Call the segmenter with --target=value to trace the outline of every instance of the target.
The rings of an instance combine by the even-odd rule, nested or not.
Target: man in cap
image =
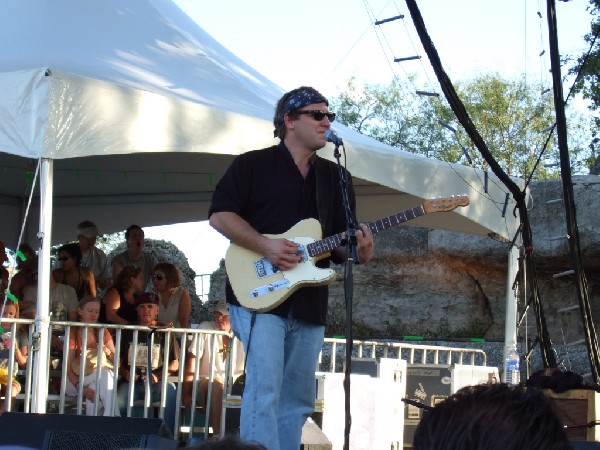
[[[219,435],[221,430],[222,402],[227,358],[233,358],[231,365],[231,373],[234,379],[243,373],[244,363],[244,353],[242,343],[238,340],[233,340],[226,334],[200,333],[195,335],[188,349],[182,399],[185,407],[189,409],[198,406],[206,408],[209,389],[211,393],[210,404],[208,409],[209,423],[214,435]],[[214,321],[204,321],[199,324],[198,329],[209,331],[222,331],[231,334],[228,306],[224,298],[216,303]],[[193,383],[198,382],[197,393],[198,404],[193,398]],[[213,365],[211,371],[211,359],[213,359]]]
[[[272,235],[285,233],[300,220],[311,218],[319,220],[325,237],[346,231],[346,218],[338,168],[335,164],[317,156],[316,152],[326,145],[325,134],[335,117],[329,110],[327,99],[313,88],[304,86],[286,93],[278,102],[274,116],[275,136],[280,138],[280,143],[265,149],[247,152],[238,156],[216,186],[208,216],[211,225],[234,243],[268,259],[272,266],[285,271],[294,269],[302,258],[298,244],[291,240]],[[246,375],[241,414],[240,435],[243,440],[260,442],[270,450],[297,450],[300,445],[303,424],[314,410],[316,362],[323,343],[328,297],[328,286],[314,286],[299,288],[285,301],[273,309],[259,314],[241,306],[228,282],[226,294],[233,333],[243,342],[247,354]],[[365,264],[372,258],[373,238],[367,226],[361,223],[356,230],[358,261]],[[347,259],[345,245],[332,250],[331,256],[317,262],[318,267],[328,267],[331,260],[339,264]],[[352,217],[355,209],[355,198],[350,175],[342,169],[344,179],[350,180],[347,194]]]
[[[164,420],[171,430],[175,431],[176,393],[176,388],[174,384],[162,379],[163,365],[168,364],[168,373],[177,373],[179,365],[179,347],[175,336],[171,336],[171,347],[168,353],[168,361],[163,361],[164,349],[166,335],[162,332],[156,330],[164,325],[157,322],[159,297],[153,293],[145,292],[136,295],[135,301],[138,317],[138,322],[129,324],[143,327],[137,334],[137,341],[134,331],[128,328],[122,331],[120,354],[119,382],[117,396],[121,416],[126,416],[128,407],[138,400],[144,400],[146,395],[146,381],[150,382],[150,404],[160,400],[164,411]],[[165,398],[161,398],[162,380],[166,385]],[[132,394],[130,398],[130,383],[134,384]]]
[[[104,292],[112,284],[112,271],[106,255],[103,251],[96,246],[96,241],[99,234],[98,228],[93,222],[86,220],[77,225],[77,239],[82,253],[81,266],[91,268],[96,282],[97,294],[99,298],[103,297]]]

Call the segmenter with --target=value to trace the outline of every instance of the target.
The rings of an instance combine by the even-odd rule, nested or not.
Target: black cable
[[[588,60],[591,55],[594,46],[600,32],[600,26],[598,30],[594,36],[592,42],[588,51],[584,57],[582,61],[576,76],[572,84],[567,97],[564,102],[564,106],[566,107],[578,81]],[[552,129],[548,132],[548,136],[545,143],[540,152],[539,156],[534,165],[527,179],[525,184],[525,188],[529,185],[537,168],[542,157],[547,149],[548,145],[556,127],[556,122],[552,125]]]
[[[532,256],[533,248],[530,225],[526,204],[526,195],[513,180],[506,174],[492,155],[483,139],[472,122],[464,105],[458,96],[448,76],[445,72],[438,54],[429,36],[419,9],[415,0],[405,0],[416,29],[446,98],[455,115],[493,172],[509,190],[515,200],[523,230],[522,237],[527,257],[530,262],[529,266],[532,273],[532,280],[538,331],[540,337],[541,357],[545,367],[556,367],[556,362],[552,348],[540,299]]]
[[[401,401],[409,405],[417,407],[426,411],[430,411],[434,409],[432,408],[434,407],[426,405],[420,402],[415,401],[407,398],[402,398]]]
[[[587,282],[584,270],[576,214],[576,210],[567,139],[567,131],[560,68],[560,59],[558,44],[555,4],[554,0],[547,0],[547,11],[549,31],[550,52],[554,91],[554,100],[556,113],[557,133],[561,167],[561,175],[563,183],[563,198],[566,216],[568,240],[570,249],[572,267],[575,273],[575,282],[585,334],[585,338],[592,375],[595,383],[600,383],[600,350],[592,316],[592,311],[589,299]]]
[[[238,379],[239,381],[243,376],[243,381],[240,382],[241,386],[241,391],[239,395],[242,396],[245,388],[246,369],[248,357],[250,349],[250,345],[252,336],[253,328],[255,324],[257,312],[253,310],[252,314],[249,333],[247,346],[246,347],[246,351],[244,361],[244,365],[243,372]]]

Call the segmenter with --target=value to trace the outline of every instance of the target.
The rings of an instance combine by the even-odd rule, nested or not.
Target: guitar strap
[[[333,234],[331,219],[330,215],[331,209],[331,194],[337,188],[334,185],[335,179],[332,175],[332,171],[336,168],[326,160],[317,156],[316,155],[315,162],[316,188],[316,197],[319,220],[322,228],[323,236],[328,236]]]

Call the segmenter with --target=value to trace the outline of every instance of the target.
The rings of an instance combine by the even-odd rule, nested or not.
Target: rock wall
[[[353,322],[355,337],[392,338],[407,335],[421,335],[440,338],[484,337],[489,340],[503,339],[507,283],[508,245],[487,238],[446,231],[407,227],[396,227],[376,236],[374,257],[370,264],[354,266]],[[573,275],[553,279],[554,274],[571,269],[568,240],[551,238],[566,235],[565,209],[562,202],[545,203],[562,197],[563,188],[560,180],[534,182],[531,186],[533,204],[530,211],[534,249],[534,258],[541,298],[550,334],[554,342],[562,342],[560,316],[564,318],[563,331],[575,335],[581,332],[579,313],[567,315],[556,313],[562,307],[579,304]],[[573,176],[581,250],[587,276],[589,296],[596,324],[600,318],[600,211],[600,176]],[[337,267],[338,277],[331,286],[327,335],[344,334],[345,306],[342,278],[343,267]],[[224,291],[224,268],[221,267],[211,278],[211,299]],[[538,335],[532,310],[520,331],[523,336],[527,325],[530,336]],[[521,301],[532,295],[529,287]]]

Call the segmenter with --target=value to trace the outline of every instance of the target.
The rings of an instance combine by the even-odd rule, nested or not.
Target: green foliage
[[[589,144],[589,148],[592,153],[597,155],[599,150],[599,142],[596,131],[600,126],[600,90],[600,39],[597,38],[600,33],[600,0],[589,0],[588,10],[592,17],[590,26],[590,30],[584,37],[585,41],[590,45],[589,55],[587,50],[576,59],[576,64],[568,71],[572,75],[578,75],[574,87],[573,92],[582,94],[583,98],[589,100],[590,104],[589,108],[592,113],[593,132],[592,139]]]
[[[120,244],[124,241],[124,232],[117,232],[98,236],[96,240],[96,246],[105,252],[107,255],[113,250]],[[77,242],[77,239],[72,241],[66,242],[52,246],[50,252],[53,266],[58,254],[58,249],[63,245],[70,242]]]
[[[409,81],[403,84],[397,78],[388,86],[369,84],[358,86],[355,78],[348,81],[347,89],[331,102],[332,108],[338,115],[338,121],[345,125],[391,146],[397,147],[407,151],[454,162],[461,157],[453,152],[448,152],[449,140],[440,127],[435,125],[437,120],[429,104],[425,103],[414,93]]]
[[[409,152],[453,163],[469,164],[465,152],[471,158],[473,166],[487,170],[487,164],[464,130],[460,127],[447,103],[441,98],[416,95],[410,79],[403,82],[396,79],[386,86],[366,84],[359,86],[355,79],[350,79],[344,92],[330,102],[341,123],[387,144]],[[558,163],[558,151],[555,139],[548,131],[555,122],[552,94],[542,95],[542,86],[527,83],[522,79],[515,81],[504,79],[497,74],[481,76],[471,81],[457,84],[456,89],[478,131],[486,143],[488,148],[505,172],[512,176],[529,177],[539,159],[533,178],[546,178],[559,175],[558,167],[549,168],[544,165]],[[570,112],[569,144],[571,155],[572,170],[576,173],[587,173],[590,156],[589,137],[590,130],[584,126],[585,122],[574,112]]]

